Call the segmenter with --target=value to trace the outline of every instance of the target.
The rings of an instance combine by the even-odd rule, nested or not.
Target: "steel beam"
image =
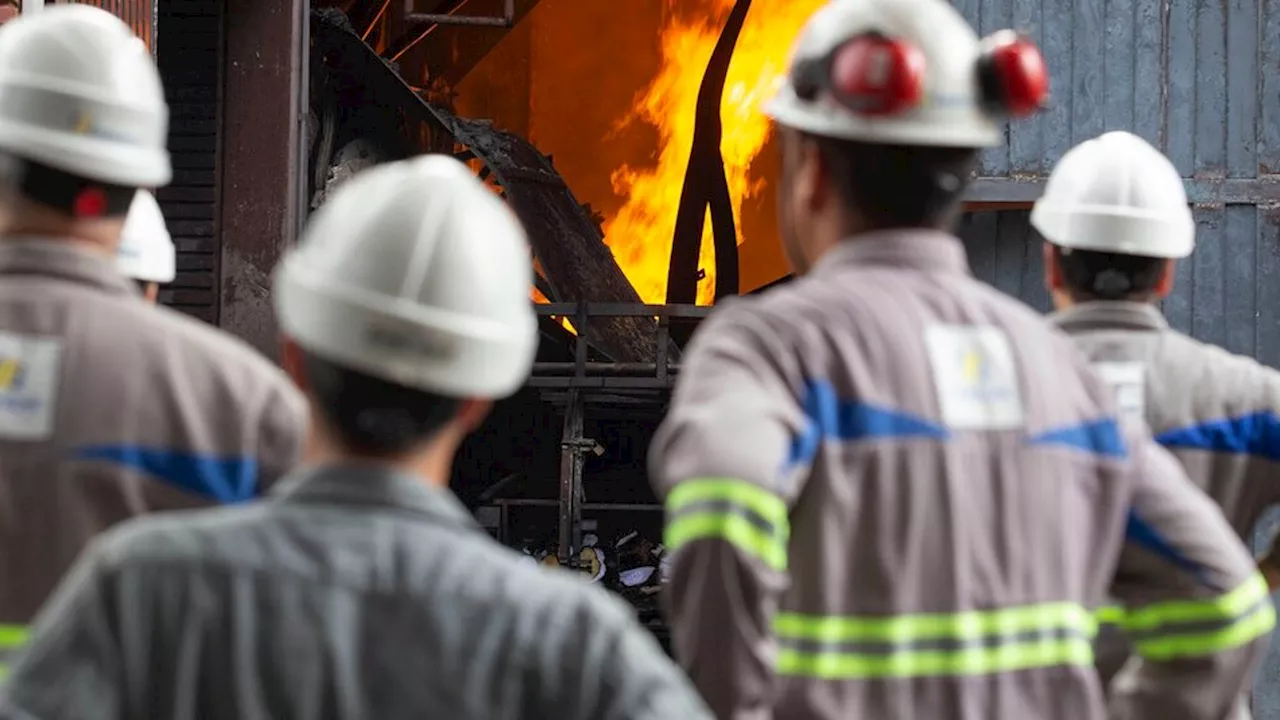
[[[1280,176],[1265,176],[1257,178],[1241,178],[1201,177],[1184,179],[1184,185],[1190,202],[1195,205],[1259,205],[1280,204]],[[1037,176],[1028,178],[998,177],[984,177],[975,179],[966,194],[965,202],[972,205],[989,206],[982,209],[1000,209],[1000,206],[1028,207],[1038,199],[1044,190],[1046,178]]]
[[[570,390],[566,404],[561,447],[561,457],[559,477],[559,497],[558,508],[559,536],[557,554],[561,567],[572,567],[572,551],[579,546],[579,538],[581,513],[580,502],[582,493],[583,451],[583,420],[584,408],[580,391]]]
[[[294,241],[300,215],[298,205],[306,166],[300,166],[301,123],[307,112],[305,70],[309,63],[306,31],[309,21],[309,3],[304,0],[225,0],[225,52],[223,66],[221,188],[219,229],[222,247],[219,324],[273,359],[277,353],[277,340],[270,297],[271,275],[285,248]]]

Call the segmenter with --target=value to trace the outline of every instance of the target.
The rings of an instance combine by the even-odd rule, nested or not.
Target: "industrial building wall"
[[[159,298],[165,304],[212,323],[217,323],[220,249],[218,228],[219,150],[223,15],[223,3],[218,0],[166,0],[159,2],[157,29],[157,56],[171,114],[169,144],[175,175],[170,185],[156,192],[177,248],[177,278],[163,289]]]
[[[1045,174],[1070,146],[1107,130],[1125,129],[1143,136],[1169,155],[1183,175],[1195,206],[1199,244],[1193,257],[1181,265],[1174,294],[1162,305],[1173,327],[1280,368],[1280,1],[1264,0],[955,0],[955,4],[983,34],[1008,26],[1028,31],[1043,49],[1052,73],[1052,106],[1041,117],[1011,126],[1006,144],[985,154],[973,199],[984,202],[1027,203],[1039,194]],[[1043,310],[1047,309],[1038,236],[1029,227],[1026,211],[979,212],[966,217],[962,229],[976,275]],[[1280,720],[1280,648],[1274,648],[1255,685],[1254,712],[1257,720]],[[1264,521],[1255,538],[1255,547],[1267,542],[1278,523]]]

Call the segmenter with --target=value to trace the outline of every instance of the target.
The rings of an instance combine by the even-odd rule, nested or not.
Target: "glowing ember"
[[[673,232],[688,159],[691,151],[697,97],[706,66],[726,18],[734,4],[733,0],[666,0],[673,14],[661,33],[663,63],[660,72],[639,95],[635,106],[619,124],[640,120],[657,128],[659,139],[656,166],[648,168],[622,166],[612,174],[613,190],[628,201],[605,225],[606,241],[622,269],[645,302],[664,303]],[[771,133],[770,121],[760,112],[760,104],[771,96],[782,79],[791,47],[806,19],[828,0],[754,0],[735,48],[721,104],[723,135],[721,148],[739,236],[738,243],[742,243],[740,211],[744,200],[760,192],[765,181],[750,174],[751,161],[760,153]],[[714,296],[714,257],[709,222],[704,227],[699,265],[707,275],[698,285],[698,304],[710,304]],[[677,5],[689,15],[675,15]]]

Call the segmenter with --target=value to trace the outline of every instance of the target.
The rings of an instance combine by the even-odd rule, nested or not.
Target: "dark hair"
[[[370,457],[393,457],[404,454],[430,439],[455,415],[460,405],[460,400],[399,385],[336,364],[304,352],[304,366],[309,388],[320,413],[345,449],[355,454]]]
[[[923,146],[879,145],[822,137],[811,136],[831,171],[835,185],[847,205],[858,213],[867,229],[885,229],[903,227],[945,227],[953,221],[962,199],[978,155],[978,149]]]
[[[1077,300],[1110,300],[1143,299],[1155,292],[1169,259],[1093,251],[1069,249],[1054,245],[1053,252],[1061,271],[1066,289]]]
[[[17,189],[20,195],[34,202],[56,210],[66,215],[76,215],[78,204],[85,192],[95,192],[101,200],[101,217],[122,217],[127,214],[136,193],[136,188],[110,184],[84,178],[68,172],[33,161],[17,158]]]

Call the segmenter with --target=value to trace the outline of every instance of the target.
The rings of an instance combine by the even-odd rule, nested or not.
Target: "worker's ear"
[[[1056,249],[1051,243],[1043,242],[1042,248],[1045,288],[1050,294],[1065,289],[1061,269],[1057,259]]]
[[[297,344],[286,336],[281,336],[281,364],[283,369],[301,391],[306,392],[308,387],[303,352]]]
[[[456,417],[459,424],[467,433],[473,432],[480,427],[493,407],[492,400],[476,399],[462,400]]]
[[[1164,268],[1154,290],[1155,294],[1158,298],[1165,298],[1170,294],[1174,286],[1174,282],[1176,271],[1176,262],[1173,260],[1166,260]]]
[[[804,211],[817,211],[825,209],[827,205],[833,202],[839,203],[840,199],[835,194],[836,189],[833,180],[834,169],[821,153],[818,143],[810,138],[799,136],[797,140],[799,157],[796,172],[795,188],[796,198]]]

